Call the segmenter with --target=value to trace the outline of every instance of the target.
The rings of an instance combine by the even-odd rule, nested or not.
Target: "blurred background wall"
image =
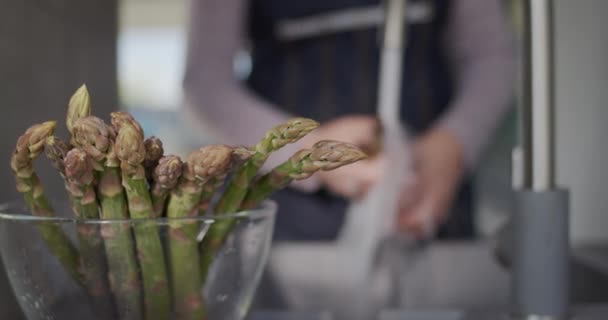
[[[56,118],[63,125],[67,103],[71,93],[84,81],[92,91],[95,111],[104,114],[117,107],[116,64],[117,0],[0,0],[0,109],[2,113],[0,117],[0,198],[4,201],[18,197],[9,167],[9,159],[17,137],[32,123]],[[21,315],[9,289],[2,269],[0,273],[0,319],[19,320]],[[50,195],[56,197],[63,194],[63,185],[48,166],[42,166],[39,171]],[[60,130],[59,134],[65,137],[66,130]]]
[[[608,109],[605,104],[608,99],[607,85],[608,81],[608,39],[604,31],[608,26],[604,14],[608,9],[608,2],[601,0],[583,0],[579,1],[555,0],[556,96],[557,156],[558,183],[571,189],[571,239],[575,246],[587,244],[608,244],[608,212],[608,199],[606,193],[608,145],[605,141],[608,134]],[[509,141],[514,135],[514,119],[511,114],[511,118],[507,118],[494,143],[488,148],[486,157],[478,171],[476,188],[481,196],[478,203],[478,212],[481,230],[486,232],[492,230],[512,208],[510,201],[508,182],[510,169]],[[511,7],[515,12],[526,1],[512,0]]]
[[[559,183],[572,189],[572,237],[575,243],[583,243],[608,242],[608,187],[608,140],[608,38],[605,32],[608,26],[605,13],[608,12],[608,1],[600,0],[584,0],[578,1],[558,0],[556,8],[556,45],[557,49],[556,60],[557,81],[556,85],[557,103],[557,147]]]

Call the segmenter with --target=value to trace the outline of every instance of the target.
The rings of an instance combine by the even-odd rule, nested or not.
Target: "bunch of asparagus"
[[[113,112],[109,124],[91,114],[91,98],[84,84],[72,96],[68,105],[66,125],[71,137],[67,142],[53,135],[57,122],[51,121],[32,126],[19,138],[11,162],[17,185],[33,215],[51,217],[55,215],[34,169],[34,161],[43,151],[64,180],[74,215],[78,219],[77,244],[73,244],[62,228],[54,224],[44,223],[37,225],[49,249],[70,275],[88,294],[98,315],[105,319],[208,319],[202,290],[214,258],[237,224],[234,218],[216,219],[201,242],[197,237],[201,223],[194,219],[178,219],[205,215],[218,216],[254,208],[275,192],[289,185],[291,181],[307,178],[318,170],[331,170],[363,159],[367,156],[355,145],[334,141],[320,141],[311,148],[299,151],[283,163],[264,175],[258,174],[270,154],[287,144],[295,142],[316,128],[319,124],[311,119],[295,118],[268,131],[258,143],[251,147],[220,145],[205,146],[189,154],[185,162],[175,155],[164,155],[162,142],[154,137],[146,138],[140,124],[127,112]],[[154,218],[169,218],[167,242],[161,238]],[[141,219],[134,223],[86,223],[90,220]],[[209,206],[217,196],[218,202],[213,208]]]

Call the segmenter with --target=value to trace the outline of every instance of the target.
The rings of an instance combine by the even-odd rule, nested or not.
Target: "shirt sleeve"
[[[184,111],[192,121],[210,131],[217,140],[227,144],[242,145],[253,145],[269,129],[287,120],[291,115],[262,99],[247,89],[235,75],[234,68],[234,59],[237,53],[246,49],[245,23],[248,6],[248,0],[195,0],[191,1],[185,76],[183,82],[185,100]],[[290,144],[274,153],[262,169],[267,170],[285,160],[299,148],[299,144]],[[315,191],[319,186],[317,179],[308,179],[295,184],[302,191]]]
[[[439,120],[436,126],[444,128],[452,132],[463,145],[465,154],[465,162],[468,169],[474,168],[483,148],[490,138],[502,116],[509,107],[513,97],[515,58],[512,35],[509,30],[507,21],[499,0],[454,0],[448,20],[444,43],[456,85],[454,97],[446,113]]]

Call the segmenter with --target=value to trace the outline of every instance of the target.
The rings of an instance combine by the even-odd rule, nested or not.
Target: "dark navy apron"
[[[249,37],[251,42],[252,72],[247,80],[248,87],[259,95],[294,115],[312,118],[324,122],[347,114],[376,114],[379,59],[382,35],[381,27],[377,25],[366,26],[364,22],[374,17],[373,8],[379,8],[381,0],[318,0],[296,1],[274,0],[251,0],[249,12]],[[410,0],[410,7],[417,7],[423,17],[408,22],[408,42],[403,64],[402,121],[414,135],[424,132],[445,110],[451,99],[453,85],[442,44],[442,38],[449,8],[449,0]],[[314,194],[306,194],[290,189],[274,195],[279,204],[276,234],[277,240],[333,240],[343,224],[347,201],[322,190]],[[447,221],[440,229],[439,238],[465,238],[473,236],[472,201],[471,182],[465,181],[462,186]],[[306,30],[320,26],[330,17],[347,12],[363,13],[362,24],[341,30],[331,30],[311,36],[306,35]]]

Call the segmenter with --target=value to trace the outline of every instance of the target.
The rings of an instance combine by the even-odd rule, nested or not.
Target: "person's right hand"
[[[361,161],[330,171],[321,171],[317,173],[318,177],[324,186],[331,192],[349,199],[358,200],[364,197],[372,186],[381,178],[385,165],[384,157],[380,154],[372,158]]]
[[[318,141],[327,139],[340,141],[354,144],[360,147],[368,153],[373,152],[379,149],[379,123],[376,117],[363,115],[352,115],[338,118],[323,124],[316,130],[310,133],[307,137],[303,139],[304,146],[308,148]],[[344,197],[352,199],[358,199],[364,196],[372,185],[376,183],[381,176],[384,165],[384,161],[381,154],[377,155],[370,154],[370,158],[332,171],[322,172],[316,173],[317,177],[326,188],[331,192]]]
[[[378,150],[380,139],[380,122],[376,117],[367,115],[350,115],[340,117],[324,123],[318,128],[310,133],[301,140],[304,147],[309,148],[318,141],[323,140],[335,140],[354,144],[362,148],[366,152]],[[370,154],[370,157],[374,155]]]

